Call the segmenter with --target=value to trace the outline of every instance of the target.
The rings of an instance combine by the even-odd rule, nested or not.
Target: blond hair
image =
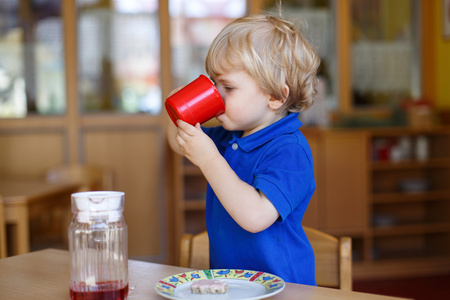
[[[321,61],[313,49],[293,23],[278,17],[266,15],[256,15],[237,19],[226,26],[213,41],[209,49],[206,60],[206,72],[213,78],[232,70],[245,71],[256,80],[262,90],[275,98],[284,102],[281,111],[297,112],[305,110],[312,105],[316,92],[315,87],[317,79],[316,74]],[[290,93],[286,94],[285,84],[289,89]]]

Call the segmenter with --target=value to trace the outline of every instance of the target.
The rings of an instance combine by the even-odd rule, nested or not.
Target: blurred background
[[[53,167],[70,164],[93,165],[111,169],[114,175],[113,188],[125,192],[125,218],[129,227],[129,258],[176,264],[179,238],[183,232],[197,233],[204,229],[204,196],[206,183],[196,168],[172,152],[165,139],[167,118],[163,108],[164,99],[173,88],[186,84],[204,73],[204,60],[210,43],[222,28],[233,19],[262,11],[278,14],[277,1],[258,0],[0,0],[0,177],[40,177]],[[283,16],[296,22],[322,59],[317,101],[311,109],[300,116],[305,125],[301,129],[307,137],[313,150],[318,188],[303,223],[338,236],[347,235],[353,237],[354,276],[361,279],[449,273],[450,269],[450,189],[444,179],[450,176],[450,130],[448,126],[450,106],[450,13],[449,0],[282,0]]]

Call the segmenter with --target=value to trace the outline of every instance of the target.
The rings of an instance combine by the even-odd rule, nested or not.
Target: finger
[[[185,152],[185,148],[186,142],[179,136],[176,137],[176,142],[177,142],[180,148],[183,152]]]
[[[180,119],[178,119],[177,122],[178,127],[184,129],[189,128],[189,126],[192,126],[190,124]]]
[[[177,136],[178,136],[184,140],[185,141],[191,137],[192,135],[187,132],[183,128],[179,127],[178,126]]]
[[[178,123],[178,128],[186,133],[186,134],[191,135],[191,136],[196,134],[196,132],[195,127],[188,123],[184,121],[180,120],[178,120],[177,125]]]
[[[178,133],[177,135],[180,139],[184,140],[183,141],[185,147],[187,144],[193,143],[192,142],[196,137],[195,131],[194,133],[190,133],[186,131],[181,128],[180,128]],[[192,126],[191,126],[192,128],[194,127]]]
[[[183,88],[185,86],[181,86],[179,87],[174,89],[169,93],[168,97],[169,97],[177,92]]]
[[[184,144],[189,143],[191,137],[190,136],[183,133],[181,133],[177,136],[181,141],[182,139],[182,141]]]

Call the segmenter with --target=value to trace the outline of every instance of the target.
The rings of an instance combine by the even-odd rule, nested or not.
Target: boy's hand
[[[178,127],[176,140],[180,148],[184,154],[190,161],[201,169],[206,166],[207,166],[209,162],[220,156],[220,154],[217,149],[214,143],[202,130],[199,123],[196,124],[195,127],[179,119],[177,122]]]

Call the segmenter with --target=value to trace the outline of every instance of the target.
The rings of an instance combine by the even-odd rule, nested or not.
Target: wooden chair
[[[96,166],[91,165],[73,164],[68,165],[63,165],[55,167],[47,171],[46,175],[46,179],[51,182],[64,181],[70,181],[79,182],[81,186],[78,191],[92,191],[109,190],[113,190],[113,174],[111,170],[107,168]]]
[[[1,195],[0,196],[0,259],[6,257],[7,255],[7,250],[6,225],[5,214],[4,210],[3,201]]]
[[[313,248],[315,254],[316,280],[318,286],[338,288],[344,290],[352,290],[352,271],[351,238],[347,237],[337,238],[321,231],[304,226],[305,232]],[[180,247],[179,266],[203,270],[204,269],[209,269],[209,239],[206,231],[196,235],[186,234],[182,236]]]
[[[183,234],[181,239],[180,250],[179,264],[181,267],[185,267],[197,269],[202,270],[209,269],[209,240],[208,235],[206,230],[196,235],[190,234]]]
[[[344,290],[352,290],[352,245],[350,237],[342,237],[338,238],[315,229],[303,226],[305,232],[313,248],[315,256],[316,280],[318,286],[338,288]]]

